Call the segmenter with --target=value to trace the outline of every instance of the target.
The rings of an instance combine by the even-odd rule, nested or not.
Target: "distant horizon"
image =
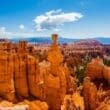
[[[110,38],[108,37],[101,37],[87,38],[73,38],[69,37],[71,38],[67,37],[63,37],[59,36],[58,38],[58,42],[61,43],[73,43],[77,41],[81,41],[85,40],[90,41],[94,40],[100,42],[102,44],[106,45],[110,45]],[[43,37],[39,36],[36,36],[38,37],[32,36],[34,37],[20,37],[6,38],[0,38],[1,41],[8,40],[13,42],[17,42],[16,43],[20,41],[20,40],[24,40],[30,43],[35,43],[33,42],[40,43],[45,43],[46,42],[51,43],[52,39],[51,41],[51,36],[44,36],[46,37],[42,36]]]
[[[80,39],[76,38],[69,38],[59,37],[58,40],[59,43],[72,43],[78,41],[87,40],[91,40],[89,41],[94,40],[95,40],[103,44],[110,44],[110,41],[109,43],[110,39],[110,38],[99,37],[95,38],[87,38],[83,39],[79,38]],[[46,36],[48,37],[35,37],[21,38],[13,38],[8,40],[11,40],[13,42],[19,42],[21,40],[25,40],[30,43],[31,42],[32,43],[36,42],[37,43],[45,43],[46,42],[51,43],[51,41],[52,41],[50,36]]]
[[[21,37],[23,36],[18,36],[16,37],[17,36],[7,37],[0,37],[0,39],[19,39],[32,38],[51,38],[51,34],[50,36],[27,36]],[[89,37],[77,37],[79,36],[75,37],[70,37],[62,36],[58,36],[58,38],[72,39],[90,39],[103,38],[110,38],[109,36],[103,36]]]

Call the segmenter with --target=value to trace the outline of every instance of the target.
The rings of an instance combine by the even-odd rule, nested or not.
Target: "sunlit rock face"
[[[41,88],[40,88],[38,83],[41,81],[39,81],[39,77],[38,74],[39,76],[39,71],[38,60],[34,57],[30,55],[28,55],[27,58],[27,74],[28,86],[30,94],[34,96],[35,97],[39,98],[39,100],[42,96],[41,97],[42,93]]]
[[[38,99],[43,99],[42,96],[42,91],[41,87],[39,87],[40,78],[39,75],[39,71],[38,60],[33,56],[28,53],[27,44],[28,43],[24,41],[20,41],[19,44],[18,44],[13,48],[12,49],[13,45],[12,43],[5,43],[1,44],[2,47],[0,51],[0,96],[4,99],[0,99],[1,100],[8,100],[6,101],[0,101],[0,107],[12,107],[12,109],[16,109],[24,107],[29,107],[26,109],[31,110],[48,110],[48,106],[46,102],[39,101]],[[32,101],[24,100],[24,98],[30,98],[30,96],[33,96],[38,97]],[[19,102],[21,99],[25,101]],[[13,104],[13,102],[15,103],[17,104]],[[8,102],[9,101],[11,102]]]
[[[12,54],[14,54],[14,79],[15,89],[17,97],[22,97],[27,98],[29,95],[28,91],[29,92],[28,86],[27,75],[27,70],[28,72],[27,67],[28,54],[27,51],[27,42],[25,41],[20,41],[18,45],[17,44],[16,52]]]
[[[14,74],[14,81],[16,93],[18,96],[19,97],[20,96],[24,97],[28,97],[29,93],[28,95],[28,89],[27,78],[26,67],[27,69],[26,64],[26,58],[23,57],[25,56],[19,55],[16,54],[14,57],[14,65],[15,63],[14,67],[14,71],[15,69]]]
[[[0,55],[0,96],[1,96],[6,99],[10,101],[14,101],[15,97],[15,91],[13,77],[14,67],[13,69],[14,64],[13,59],[13,55],[9,53],[5,52],[1,52]]]

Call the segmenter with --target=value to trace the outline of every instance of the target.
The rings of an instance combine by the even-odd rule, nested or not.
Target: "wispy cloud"
[[[29,30],[25,32],[23,31],[16,32],[12,32],[5,29],[7,28],[3,27],[0,27],[0,38],[6,38],[7,40],[7,38],[20,37],[30,37],[37,36],[39,34],[34,32],[29,31]]]
[[[11,32],[7,32],[5,27],[0,27],[0,38],[7,38],[11,36]]]
[[[73,22],[77,21],[84,16],[80,13],[76,12],[72,12],[66,13],[64,12],[60,9],[56,10],[52,10],[36,17],[34,20],[36,28],[37,31],[48,30],[57,30],[65,23]]]

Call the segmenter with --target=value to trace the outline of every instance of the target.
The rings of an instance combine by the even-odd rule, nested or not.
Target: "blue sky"
[[[53,33],[57,33],[61,36],[65,37],[78,38],[83,38],[98,37],[102,36],[106,37],[110,37],[110,0],[0,0],[0,37],[23,37],[44,36],[49,36]]]

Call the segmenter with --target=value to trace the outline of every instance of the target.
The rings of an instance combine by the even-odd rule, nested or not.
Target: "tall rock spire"
[[[60,49],[59,49],[57,41],[58,35],[56,34],[52,34],[52,42],[53,40],[52,45],[48,53],[48,58],[47,58],[50,63],[51,61],[51,64],[56,66],[60,65],[63,61],[63,56]]]
[[[52,37],[53,45],[57,45],[58,35],[56,34],[52,34]]]

